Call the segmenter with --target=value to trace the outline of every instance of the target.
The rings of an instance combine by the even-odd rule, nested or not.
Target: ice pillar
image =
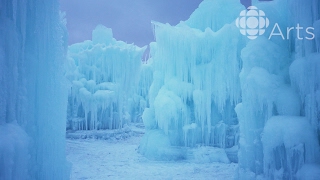
[[[65,58],[65,47],[64,47],[66,36],[65,26],[60,19],[58,2],[54,0],[44,1],[46,2],[36,0],[26,1],[13,1],[8,0],[0,2],[0,79],[1,85],[0,96],[0,126],[1,130],[0,137],[0,165],[1,169],[0,174],[0,179],[68,179],[68,172],[67,163],[65,157],[65,126],[67,95],[67,90],[64,82],[63,69],[63,65]]]

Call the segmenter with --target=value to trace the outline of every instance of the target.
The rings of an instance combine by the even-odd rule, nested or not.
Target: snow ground
[[[151,161],[145,158],[137,152],[140,140],[143,134],[133,133],[135,135],[122,139],[112,139],[80,138],[67,138],[67,144],[66,148],[67,156],[67,160],[72,163],[71,180],[105,180],[109,179],[116,180],[129,180],[151,180],[185,180],[189,179],[200,180],[204,180],[208,179],[213,180],[229,180],[233,179],[238,165],[233,163],[229,164],[217,163],[207,163],[201,164],[188,161],[170,162]],[[78,135],[82,133],[76,132]]]

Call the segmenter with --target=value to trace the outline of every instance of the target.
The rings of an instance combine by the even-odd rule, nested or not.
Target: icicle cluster
[[[231,2],[231,6],[224,6],[226,1],[219,1],[205,0],[186,22],[182,22],[176,26],[153,22],[156,41],[154,54],[152,56],[153,61],[152,65],[154,70],[153,78],[153,82],[150,88],[149,97],[150,106],[144,112],[142,117],[148,131],[140,147],[140,152],[150,158],[155,159],[161,159],[172,146],[184,147],[211,146],[222,148],[230,148],[238,144],[237,125],[238,124],[234,110],[235,105],[241,100],[241,94],[239,76],[241,65],[239,55],[244,43],[237,27],[232,23],[235,19],[237,15],[233,13],[227,13],[237,11],[243,9],[240,3]],[[209,10],[208,6],[217,8],[216,4],[229,10],[226,13],[226,18],[217,15],[219,14],[213,11],[213,19],[204,22],[201,18]],[[157,149],[167,149],[153,152],[148,151],[155,148],[151,141],[155,138],[159,138],[161,133],[163,141],[170,141],[170,144],[165,147],[160,147]],[[210,25],[219,24],[213,32]],[[180,156],[181,152],[176,154]],[[202,22],[206,24],[198,24]]]
[[[145,96],[146,89],[136,89],[139,82],[145,80],[140,77],[140,68],[144,76],[149,76],[147,68],[141,68],[141,59],[146,47],[140,48],[131,44],[127,44],[121,41],[116,41],[113,37],[111,30],[99,24],[92,34],[92,41],[86,41],[82,43],[75,44],[70,46],[68,54],[69,60],[69,71],[67,74],[68,79],[72,82],[72,87],[69,94],[68,113],[68,128],[76,130],[109,129],[114,129],[121,128],[124,123],[130,122],[138,116],[132,113],[142,111],[140,106],[145,107],[144,98],[135,93],[140,90],[141,95]],[[149,88],[143,84],[141,87]]]
[[[276,179],[307,179],[317,177],[320,171],[319,166],[315,164],[320,163],[319,154],[319,92],[319,64],[320,56],[317,52],[317,37],[313,40],[301,38],[306,36],[306,28],[316,24],[320,14],[318,1],[279,1],[259,3],[255,1],[254,5],[265,12],[270,20],[271,24],[277,23],[287,39],[283,40],[280,36],[267,39],[270,32],[254,41],[250,41],[242,51],[241,55],[243,63],[243,67],[240,76],[242,95],[242,103],[237,105],[236,110],[239,119],[240,131],[239,167],[239,179],[255,179],[259,178]],[[298,24],[305,28],[299,32],[293,31],[287,35],[286,28],[294,27]],[[308,171],[305,167],[312,167],[312,171]],[[317,34],[317,28],[314,33]]]

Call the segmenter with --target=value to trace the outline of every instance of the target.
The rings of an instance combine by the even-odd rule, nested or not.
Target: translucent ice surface
[[[9,1],[0,1],[0,120],[0,179],[8,180],[39,179],[69,179],[69,168],[66,161],[65,154],[65,122],[67,102],[67,88],[63,70],[63,66],[65,58],[66,40],[67,33],[63,16],[59,14],[59,7],[58,2],[54,0],[42,1],[35,0],[25,1]]]

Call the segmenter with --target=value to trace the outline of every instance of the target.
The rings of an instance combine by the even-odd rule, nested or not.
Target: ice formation
[[[0,4],[0,103],[0,179],[10,180],[15,179],[23,180],[26,179],[69,179],[68,166],[65,157],[65,122],[67,102],[67,91],[63,73],[63,62],[65,53],[66,33],[65,25],[59,14],[59,7],[58,2],[54,0],[42,1],[37,0],[21,1],[9,1],[0,1]]]
[[[236,109],[239,120],[240,132],[239,167],[239,179],[254,179],[260,177],[264,177],[268,179],[303,179],[307,178],[297,174],[302,168],[308,164],[319,163],[319,136],[318,101],[317,96],[318,86],[316,85],[319,78],[317,74],[320,56],[317,52],[314,40],[310,40],[300,37],[306,37],[306,31],[298,31],[288,34],[283,27],[296,27],[298,23],[305,28],[312,26],[319,16],[319,10],[318,1],[272,1],[274,2],[254,3],[255,6],[267,13],[271,23],[278,23],[284,33],[284,37],[290,37],[286,40],[282,40],[280,36],[269,39],[267,35],[260,37],[255,41],[248,42],[241,54],[243,63],[243,67],[240,74],[240,78],[242,89],[242,103],[238,104]],[[318,169],[312,172],[317,174],[320,170]]]
[[[259,36],[256,40],[248,40],[240,34],[235,24],[236,19],[243,8],[239,2],[218,0],[204,0],[190,17],[190,19],[175,26],[153,22],[156,42],[151,44],[152,54],[153,81],[149,91],[149,105],[145,110],[142,116],[147,132],[139,148],[140,153],[151,159],[161,160],[166,159],[174,160],[188,158],[188,148],[203,147],[211,146],[224,149],[229,159],[239,163],[238,179],[245,179],[304,179],[308,177],[316,177],[320,170],[319,141],[320,134],[319,117],[320,92],[319,87],[319,37],[319,2],[315,0],[301,1],[285,1],[277,0],[270,2],[253,1],[253,5],[264,11],[270,21],[270,26],[263,35]],[[279,29],[283,34],[277,34],[271,30],[275,23]],[[307,167],[313,169],[308,172]],[[273,33],[277,35],[268,36]],[[315,35],[314,39],[310,38]]]
[[[244,38],[240,35],[239,31],[233,22],[237,16],[237,12],[245,9],[241,4],[234,1],[217,1],[205,0],[191,16],[189,20],[182,22],[176,26],[153,22],[156,42],[153,47],[152,62],[152,66],[154,71],[153,80],[149,93],[149,102],[150,106],[144,111],[142,118],[148,132],[142,141],[139,149],[141,153],[152,159],[159,159],[162,153],[161,149],[179,149],[175,147],[187,147],[212,146],[225,149],[230,147],[230,154],[236,154],[238,142],[238,124],[234,110],[235,105],[241,100],[241,95],[239,75],[241,69],[240,52],[245,44]],[[168,143],[162,144],[157,144],[157,151],[148,151],[154,148],[152,141],[160,142],[162,138]],[[225,18],[219,19],[223,12],[218,10],[221,6],[225,9],[224,14]],[[185,158],[179,154],[186,153],[182,148],[176,156]],[[198,19],[208,18],[204,21]],[[235,157],[233,160],[237,161]]]
[[[66,75],[72,84],[69,94],[68,113],[68,128],[76,130],[116,129],[120,128],[126,123],[137,120],[142,112],[147,103],[145,98],[147,93],[148,84],[148,80],[144,78],[151,75],[147,64],[143,65],[141,59],[146,47],[141,48],[131,44],[127,44],[121,41],[116,41],[113,37],[112,30],[100,25],[92,32],[92,41],[86,41],[82,43],[71,45],[68,52],[69,64],[69,69]],[[145,86],[140,85],[142,82]]]
[[[175,26],[152,21],[156,42],[150,43],[150,58],[146,61],[141,61],[145,48],[115,40],[110,29],[100,26],[93,31],[92,40],[69,46],[67,70],[64,75],[64,63],[66,47],[66,35],[65,22],[60,19],[58,2],[51,0],[45,1],[31,0],[27,1],[0,1],[0,10],[0,179],[68,179],[68,167],[64,152],[65,120],[67,116],[68,128],[78,130],[115,129],[120,128],[126,123],[138,121],[141,116],[147,131],[139,147],[139,153],[153,160],[177,160],[190,158],[199,163],[206,163],[215,161],[224,163],[239,162],[238,179],[308,179],[320,177],[320,154],[319,150],[320,132],[319,118],[320,114],[320,54],[320,13],[318,0],[275,0],[271,2],[253,1],[253,5],[264,11],[270,21],[270,26],[263,35],[254,40],[249,40],[240,33],[234,22],[244,8],[239,2],[232,0],[204,0],[188,20]],[[270,38],[274,23],[284,34]],[[306,29],[313,26],[315,38],[310,40],[311,33]],[[65,76],[71,81],[71,87],[68,92]]]

